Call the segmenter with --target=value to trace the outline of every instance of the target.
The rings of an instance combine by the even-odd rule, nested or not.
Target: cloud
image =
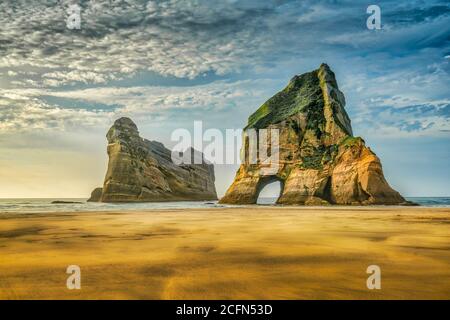
[[[56,5],[52,1],[30,4],[24,1],[8,1],[0,3],[0,22],[7,27],[3,31],[0,66],[7,67],[19,67],[24,65],[47,68],[56,71],[46,75],[53,80],[44,84],[56,85],[59,79],[61,85],[66,84],[68,80],[79,81],[80,73],[89,72],[97,74],[89,78],[93,83],[102,82],[109,76],[119,77],[119,74],[131,75],[140,70],[151,70],[163,75],[192,78],[211,71],[220,75],[235,71],[244,65],[248,64],[262,52],[275,48],[273,38],[264,32],[278,5],[249,1],[244,1],[242,5],[225,1],[168,1],[160,2],[129,0],[123,4],[114,5],[107,1],[96,1],[95,7],[86,2],[82,2],[82,15],[81,30],[69,30],[66,26],[66,5]],[[106,78],[98,73],[108,74]]]
[[[145,70],[178,77],[194,78],[209,72],[224,75],[250,69],[295,55],[310,55],[331,45],[338,51],[341,44],[363,45],[376,39],[365,30],[366,13],[364,6],[347,1],[343,5],[330,1],[280,1],[180,0],[152,1],[132,0],[112,2],[108,0],[80,1],[82,14],[81,30],[69,30],[66,25],[68,3],[54,0],[35,3],[7,0],[0,3],[0,22],[3,26],[0,50],[0,67],[10,68],[27,66],[45,69],[43,82],[36,85],[57,86],[80,82],[97,84],[133,75],[137,72]],[[431,1],[427,4],[413,2],[421,9],[407,8],[393,1],[380,1],[387,24],[393,29],[376,40],[378,46],[390,45],[401,36],[407,40],[424,34],[410,28],[413,23],[425,26],[428,35],[432,31],[441,31],[436,37],[416,45],[427,46],[448,36],[447,28],[437,28],[436,23],[448,23],[449,6],[443,5],[438,1]]]
[[[122,111],[139,111],[143,112],[160,111],[171,109],[190,109],[194,108],[207,109],[213,109],[217,111],[236,105],[237,101],[246,102],[246,99],[261,95],[264,91],[262,86],[267,84],[270,80],[259,80],[257,81],[238,81],[234,82],[218,81],[205,85],[177,87],[160,87],[156,86],[140,87],[118,87],[96,88],[79,90],[56,92],[48,92],[48,94],[57,97],[77,99],[82,99],[89,102],[108,104],[117,104],[123,107]]]
[[[448,136],[448,131],[450,127],[450,100],[444,101],[429,102],[425,104],[396,107],[389,105],[389,101],[381,101],[377,102],[377,108],[368,109],[367,113],[356,119],[356,121],[363,122],[367,131],[371,132],[370,136],[390,136],[401,137],[424,136]]]
[[[54,91],[50,89],[0,89],[0,106],[3,110],[0,114],[0,132],[44,130],[72,130],[82,128],[94,128],[101,124],[105,124],[120,116],[126,115],[136,119],[145,119],[149,120],[172,112],[197,109],[209,112],[228,112],[242,104],[253,106],[258,105],[265,93],[261,88],[274,85],[273,81],[267,80],[259,80],[255,81],[238,81],[234,82],[218,81],[209,84],[189,87],[159,87],[155,86],[122,88],[116,87],[95,88],[66,91]],[[82,106],[77,108],[75,102],[83,101]]]
[[[129,0],[113,4],[109,0],[92,2],[80,1],[82,12],[81,30],[69,30],[66,25],[68,1],[51,0],[34,3],[8,0],[0,2],[0,23],[4,26],[0,43],[0,83],[4,89],[0,93],[1,119],[0,130],[7,131],[36,129],[88,127],[116,116],[126,114],[140,118],[167,117],[177,110],[214,110],[218,115],[238,110],[245,120],[244,110],[250,112],[281,88],[294,73],[308,71],[327,60],[337,72],[339,82],[349,102],[347,106],[357,128],[363,130],[376,129],[384,123],[406,133],[422,131],[435,134],[448,124],[442,114],[424,113],[421,126],[404,124],[400,118],[393,122],[383,118],[378,122],[363,121],[366,116],[379,116],[378,109],[437,104],[448,99],[449,63],[449,4],[443,1],[380,1],[384,30],[373,32],[365,28],[366,10],[364,5],[351,1],[331,1],[181,0],[151,1]],[[146,72],[152,72],[161,78],[171,76],[187,79],[184,85],[160,87],[147,85],[145,80],[136,80],[133,85],[127,85],[127,79],[138,79]],[[227,80],[207,80],[201,85],[193,82],[211,74]]]
[[[0,133],[4,134],[16,132],[34,132],[44,130],[65,131],[78,130],[87,127],[94,127],[105,122],[110,113],[99,113],[86,110],[78,110],[67,108],[62,108],[52,105],[47,104],[35,97],[40,92],[31,90],[21,93],[14,90],[0,90]]]

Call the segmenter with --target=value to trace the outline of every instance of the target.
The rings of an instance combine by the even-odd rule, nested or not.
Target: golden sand
[[[375,207],[370,208],[354,207],[309,208],[301,207],[256,207],[149,211],[133,212],[55,213],[26,215],[0,214],[0,298],[5,299],[450,299],[450,209]],[[66,285],[66,269],[68,265],[79,265],[81,269],[81,290],[67,290]],[[381,267],[381,290],[368,290],[366,284],[366,267],[374,264]]]

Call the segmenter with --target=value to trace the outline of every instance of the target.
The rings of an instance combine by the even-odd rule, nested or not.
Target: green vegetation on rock
[[[363,139],[360,137],[347,136],[347,137],[343,139],[340,143],[340,146],[347,147],[349,147],[357,145],[362,143],[363,144],[365,143]]]
[[[316,130],[322,130],[325,122],[323,114],[323,95],[319,83],[318,70],[316,70],[293,78],[285,89],[275,95],[266,102],[254,113],[249,117],[247,127],[244,129],[254,128],[258,129],[265,128],[269,125],[278,123],[297,113],[302,112],[308,114],[307,123],[307,127]]]
[[[323,169],[323,166],[329,163],[334,161],[336,154],[337,156],[338,146],[336,145],[332,145],[327,147],[322,145],[312,150],[312,155],[304,156],[302,158],[302,162],[300,166],[305,169],[314,169],[319,170]]]

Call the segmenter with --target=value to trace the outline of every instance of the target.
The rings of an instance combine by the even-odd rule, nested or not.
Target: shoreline
[[[386,211],[407,209],[410,210],[416,210],[429,209],[435,211],[450,211],[450,206],[440,205],[328,205],[324,206],[302,205],[265,204],[239,205],[200,203],[198,207],[170,207],[162,208],[158,207],[152,208],[120,208],[120,206],[129,204],[127,203],[106,203],[112,205],[117,205],[117,209],[110,208],[91,210],[84,209],[69,211],[48,210],[42,211],[29,211],[25,210],[19,211],[10,211],[4,210],[0,211],[0,218],[10,215],[31,215],[60,214],[65,215],[69,214],[98,213],[109,213],[113,212],[120,213],[152,212],[163,211],[209,210],[240,209],[264,209],[269,208],[285,210],[321,210],[325,211],[354,210],[363,210]],[[82,204],[80,203],[57,203],[48,205],[52,206],[74,204]],[[178,202],[169,202],[173,204]],[[149,203],[154,204],[154,201]]]

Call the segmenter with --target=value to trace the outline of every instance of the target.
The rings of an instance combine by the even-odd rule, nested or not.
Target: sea
[[[168,209],[211,208],[219,208],[224,206],[217,203],[217,201],[193,201],[171,202],[157,202],[135,203],[107,203],[87,202],[85,198],[62,198],[20,199],[0,199],[0,214],[9,213],[15,213],[19,214],[24,213],[68,212],[127,211],[152,210]],[[450,197],[406,197],[406,199],[425,207],[450,207]],[[263,205],[275,205],[276,198],[267,197],[258,199],[258,204]],[[64,201],[73,203],[51,203],[54,201]]]

